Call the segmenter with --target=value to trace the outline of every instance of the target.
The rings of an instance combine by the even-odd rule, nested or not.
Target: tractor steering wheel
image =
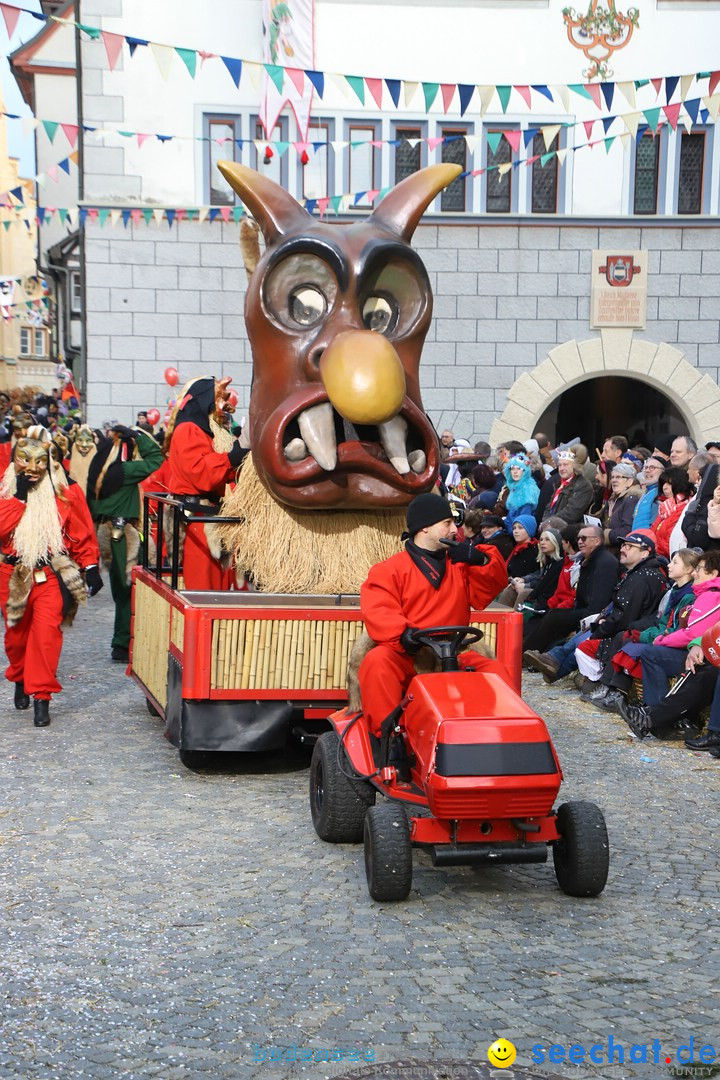
[[[483,631],[467,625],[451,626],[433,627],[425,629],[417,629],[412,632],[411,637],[416,643],[429,646],[441,662],[456,658],[461,649],[480,640],[484,637]]]

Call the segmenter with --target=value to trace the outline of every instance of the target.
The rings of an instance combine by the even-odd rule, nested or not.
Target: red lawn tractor
[[[384,721],[381,740],[370,733],[361,713],[342,709],[329,717],[334,729],[321,735],[315,746],[310,770],[310,804],[313,823],[319,838],[332,843],[363,843],[369,893],[375,901],[406,900],[412,885],[412,845],[427,849],[435,866],[546,862],[550,845],[559,887],[570,896],[595,897],[605,888],[609,866],[609,845],[603,813],[595,804],[586,801],[568,802],[552,810],[562,779],[561,768],[545,723],[499,675],[460,670],[457,653],[483,636],[479,630],[464,625],[415,631],[415,641],[432,649],[440,661],[440,672],[414,676],[403,701]],[[387,797],[376,803],[377,792]]]

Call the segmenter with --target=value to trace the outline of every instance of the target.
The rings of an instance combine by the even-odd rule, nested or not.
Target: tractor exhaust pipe
[[[488,844],[433,845],[430,849],[430,855],[434,866],[455,866],[485,864],[528,863],[543,863],[547,861],[548,853],[548,844],[539,842],[524,845],[496,843]]]

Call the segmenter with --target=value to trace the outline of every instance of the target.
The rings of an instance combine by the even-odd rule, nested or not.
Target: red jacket
[[[432,587],[406,550],[372,567],[360,592],[360,608],[367,632],[376,643],[388,645],[400,654],[404,651],[398,640],[407,627],[422,628],[447,625],[468,625],[471,608],[482,609],[507,585],[507,573],[503,558],[495,547],[488,545],[476,545],[491,560],[486,566],[477,567],[447,562],[444,576],[438,590]]]
[[[196,424],[188,422],[178,426],[173,433],[170,445],[169,456],[173,494],[184,495],[215,495],[220,498],[225,492],[225,484],[234,479],[236,469],[230,464],[228,453],[219,453],[214,450],[212,437],[200,429]]]
[[[56,504],[60,515],[63,538],[69,557],[83,570],[90,565],[98,565],[100,560],[99,550],[94,527],[85,497],[79,484],[71,484],[63,491],[62,496],[56,496]],[[0,543],[3,554],[10,555],[16,554],[12,540],[14,532],[26,509],[26,503],[13,497],[0,500]]]
[[[576,591],[571,584],[571,572],[574,562],[570,557],[566,555],[563,563],[557,588],[548,601],[548,608],[553,609],[569,609],[573,607],[575,601]]]

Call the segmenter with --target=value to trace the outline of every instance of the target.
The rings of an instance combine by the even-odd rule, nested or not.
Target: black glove
[[[126,426],[118,424],[113,427],[112,430],[113,434],[117,434],[123,439],[131,439],[135,437],[134,431],[130,428]]]
[[[85,579],[89,596],[94,596],[102,589],[104,584],[97,565],[91,565],[85,568]]]
[[[21,473],[16,475],[16,490],[15,497],[21,501],[26,502],[31,485],[29,479],[24,473]]]
[[[228,454],[230,464],[235,468],[239,467],[242,462],[249,451],[241,446],[238,440],[236,440],[231,450]]]
[[[402,634],[400,638],[400,643],[404,650],[410,655],[415,655],[420,649],[422,647],[420,643],[416,642],[411,636],[418,628],[408,627]]]
[[[472,566],[485,566],[490,560],[488,555],[472,545],[471,541],[467,540],[462,542],[443,540],[442,543],[448,547],[448,557],[451,563],[463,563]]]

